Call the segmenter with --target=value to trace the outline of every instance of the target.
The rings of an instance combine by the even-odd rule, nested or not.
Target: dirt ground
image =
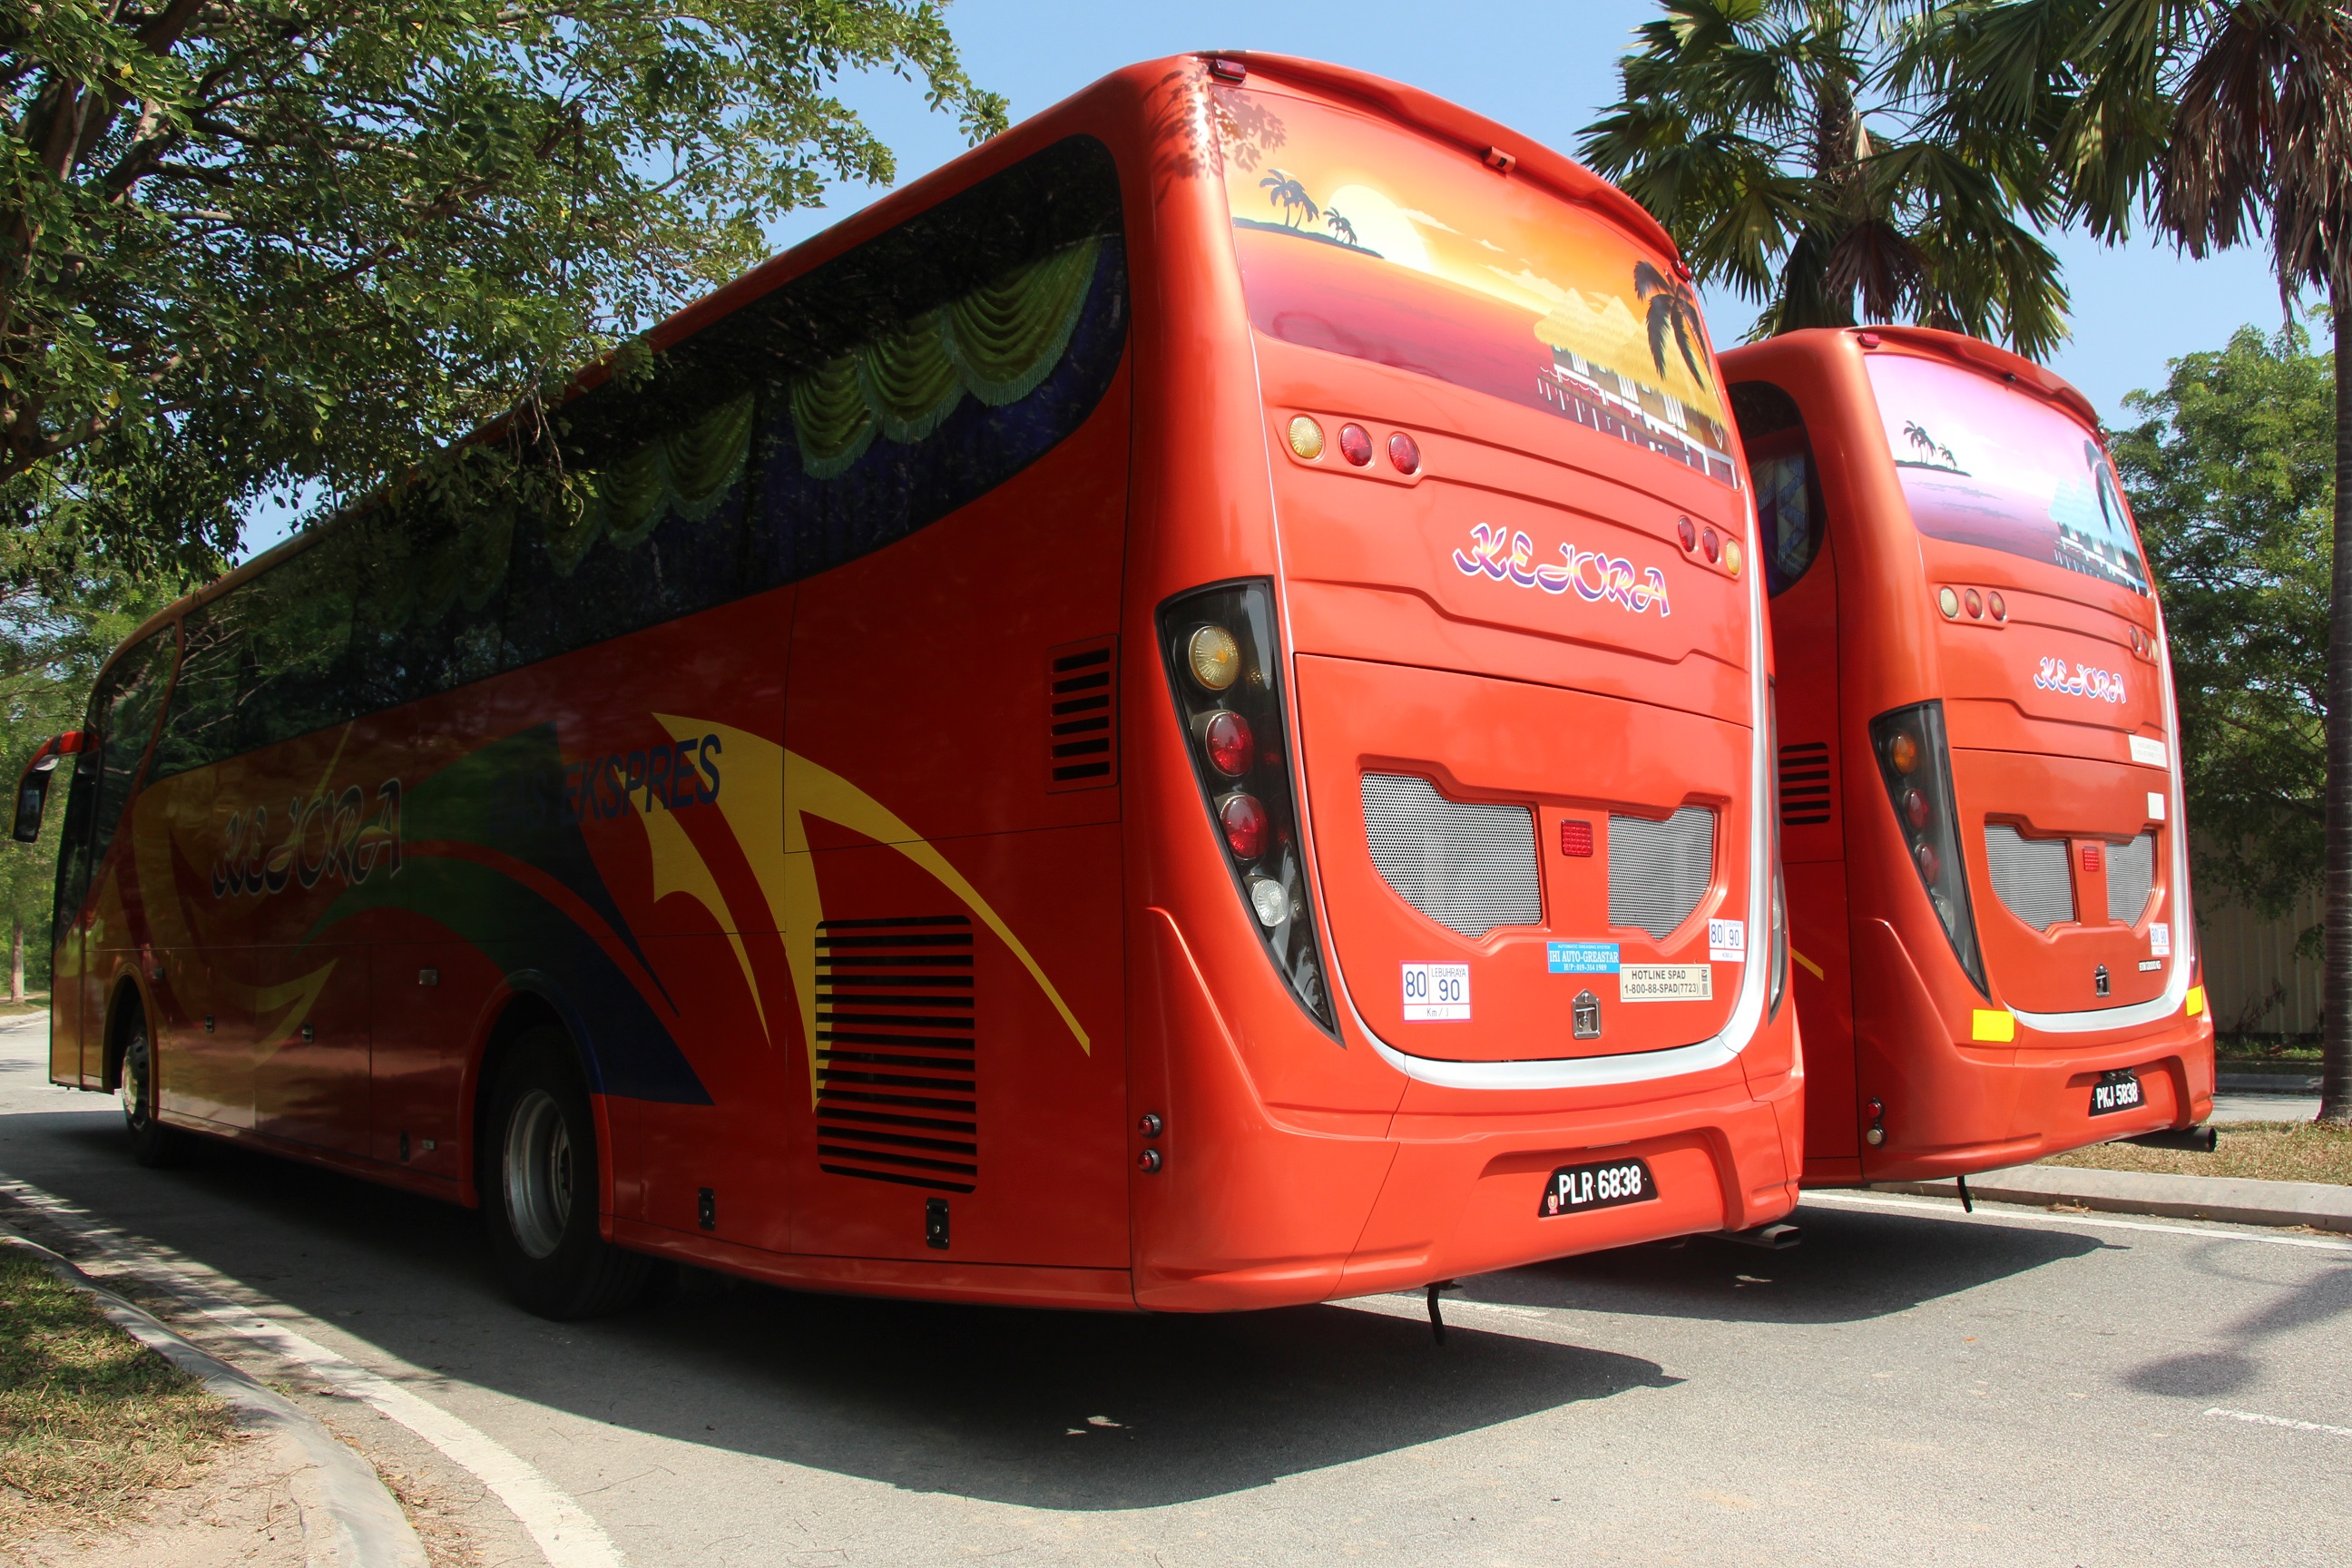
[[[240,1436],[228,1438],[213,1458],[184,1472],[174,1486],[152,1488],[142,1495],[142,1517],[45,1533],[26,1540],[0,1542],[0,1563],[14,1568],[299,1568],[305,1560],[302,1524],[289,1479],[301,1465],[297,1450],[266,1437]]]

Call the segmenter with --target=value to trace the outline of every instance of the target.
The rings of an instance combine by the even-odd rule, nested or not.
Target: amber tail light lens
[[[1874,749],[1906,852],[1944,928],[1959,964],[1979,993],[1989,994],[1965,875],[1940,701],[1932,701],[1884,713],[1870,723]]]
[[[1158,618],[1161,649],[1191,763],[1213,833],[1210,840],[1231,871],[1241,911],[1303,1007],[1328,1031],[1335,1027],[1304,862],[1283,710],[1284,672],[1270,585],[1262,579],[1182,594],[1161,605]]]

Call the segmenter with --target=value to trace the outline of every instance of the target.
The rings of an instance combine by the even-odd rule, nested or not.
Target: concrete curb
[[[2217,1075],[2216,1089],[2227,1093],[2263,1093],[2304,1097],[2320,1093],[2322,1078],[2315,1074],[2283,1073],[2223,1072]]]
[[[1990,1171],[1968,1178],[1970,1196],[1986,1201],[2048,1207],[2067,1204],[2095,1210],[2279,1227],[2301,1226],[2352,1234],[2352,1187],[2332,1184],[2034,1165]],[[1957,1198],[1957,1185],[1949,1181],[1875,1184],[1871,1190]]]
[[[21,1237],[0,1232],[0,1245],[33,1257],[68,1284],[88,1295],[104,1316],[204,1385],[234,1410],[239,1426],[268,1435],[289,1448],[299,1464],[293,1489],[301,1511],[307,1568],[426,1568],[427,1559],[420,1541],[371,1465],[320,1423],[247,1373],[199,1349],[145,1311],[91,1279],[63,1256]]]

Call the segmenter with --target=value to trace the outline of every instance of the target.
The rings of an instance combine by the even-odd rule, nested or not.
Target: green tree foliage
[[[2226,889],[2273,916],[2320,881],[2325,836],[2326,658],[2334,495],[2333,361],[2310,352],[2307,333],[2292,326],[2269,338],[2252,326],[2240,329],[2226,348],[2174,360],[2162,391],[2132,393],[2125,403],[2142,421],[2112,436],[2111,445],[2163,595],[2180,721],[2189,819],[2199,830],[2198,885]]]
[[[1663,16],[1638,29],[1639,47],[1621,61],[1623,98],[1586,131],[1581,153],[1596,170],[1618,181],[1668,227],[1700,281],[1726,283],[1764,308],[1752,334],[1900,319],[2008,342],[2032,357],[2045,356],[2064,337],[2066,300],[2055,258],[2029,225],[2050,215],[2053,190],[2029,158],[1979,161],[1950,137],[1930,134],[1919,75],[1902,71],[1905,7],[1860,0],[1665,0]]]
[[[827,89],[842,71],[884,69],[919,82],[976,139],[1003,126],[1003,103],[968,81],[934,0],[0,0],[0,506],[16,527],[61,524],[138,563],[173,554],[184,567],[234,545],[238,513],[258,496],[308,483],[331,500],[361,494],[761,258],[762,220],[818,198],[829,180],[888,180],[891,154]]]

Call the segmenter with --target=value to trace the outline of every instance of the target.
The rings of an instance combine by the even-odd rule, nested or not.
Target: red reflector
[[[1907,823],[1915,831],[1923,830],[1927,827],[1930,816],[1930,806],[1926,795],[1916,787],[1906,791],[1903,800],[1903,814]]]
[[[1696,548],[1696,533],[1695,526],[1687,516],[1679,519],[1676,525],[1677,533],[1681,545],[1686,552]]]
[[[1372,459],[1372,445],[1369,433],[1360,425],[1349,423],[1342,426],[1339,432],[1339,444],[1342,455],[1350,465],[1360,467],[1368,465]]]
[[[1594,842],[1591,823],[1587,820],[1567,819],[1560,823],[1560,847],[1563,855],[1574,858],[1591,858],[1594,852]]]
[[[1417,472],[1421,462],[1421,456],[1416,443],[1410,435],[1401,431],[1391,434],[1388,443],[1388,451],[1392,466],[1401,473],[1411,475]]]
[[[1988,602],[1990,613],[1997,621],[2006,621],[2006,609],[2004,598],[1998,591],[1990,593]]]
[[[1970,588],[1965,594],[1964,600],[1968,612],[1971,618],[1981,618],[1983,611],[1983,602],[1978,591]]]
[[[1228,777],[1237,777],[1247,770],[1255,739],[1247,721],[1238,714],[1228,710],[1211,715],[1203,729],[1202,741],[1212,764]]]
[[[1921,844],[1916,847],[1916,858],[1922,876],[1931,885],[1939,880],[1941,869],[1940,858],[1932,845]]]
[[[2083,867],[2085,871],[2098,871],[2102,865],[2102,853],[2100,845],[2094,843],[2084,845],[2082,849],[2082,859]]]
[[[1268,835],[1268,816],[1260,802],[1247,794],[1236,794],[1227,798],[1220,808],[1219,819],[1230,849],[1238,859],[1250,860],[1257,858],[1265,849]]]
[[[1705,556],[1711,563],[1717,561],[1720,553],[1720,542],[1715,531],[1711,527],[1702,533],[1702,544]]]

